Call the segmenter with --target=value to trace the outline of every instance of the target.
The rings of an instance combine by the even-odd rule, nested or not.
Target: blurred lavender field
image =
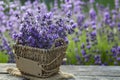
[[[63,64],[67,64],[86,65],[120,65],[120,1],[118,0],[112,1],[114,0],[98,0],[98,2],[93,0],[86,1],[82,0],[54,0],[54,2],[51,1],[51,4],[47,5],[46,4],[42,2],[42,3],[38,0],[32,1],[34,2],[26,1],[23,6],[19,0],[11,2],[4,1],[0,1],[0,62],[14,62],[14,58],[12,48],[13,43],[14,45],[14,41],[12,39],[19,30],[20,28],[20,21],[17,19],[24,15],[26,11],[33,10],[37,11],[40,7],[42,13],[47,12],[54,12],[55,14],[59,14],[63,15],[66,14],[71,17],[74,21],[67,20],[71,23],[72,27],[75,27],[76,25],[73,25],[73,22],[77,22],[77,26],[75,30],[71,31],[73,34],[71,35],[67,34],[69,37],[69,43],[68,48],[66,54],[66,61],[63,62]],[[57,3],[62,3],[60,4]]]

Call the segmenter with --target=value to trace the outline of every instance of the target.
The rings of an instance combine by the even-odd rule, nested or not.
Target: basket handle
[[[55,44],[58,42],[61,42],[62,44],[62,46],[66,46],[67,45],[63,38],[60,38],[56,39],[51,48],[53,48],[51,49],[55,48]]]

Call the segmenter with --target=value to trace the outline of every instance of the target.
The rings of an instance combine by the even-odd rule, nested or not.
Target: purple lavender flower
[[[57,15],[55,15],[51,12],[42,14],[43,13],[34,13],[31,11],[27,11],[27,15],[26,13],[25,15],[22,22],[24,22],[21,25],[20,33],[22,33],[22,35],[16,36],[14,34],[15,39],[17,36],[17,38],[20,43],[20,44],[33,47],[42,48],[48,49],[51,48],[51,47],[56,39],[61,38],[63,38],[66,42],[67,43],[68,43],[67,34],[71,34],[73,33],[75,28],[76,28],[76,25],[73,20],[70,19],[70,21],[66,20],[66,18],[61,18]],[[56,42],[56,47],[62,45],[59,41],[57,44]],[[68,18],[68,15],[67,16]]]
[[[85,29],[89,27],[89,25],[90,24],[86,23],[83,25]]]
[[[96,29],[96,25],[92,25],[92,29],[95,30]]]
[[[73,37],[74,42],[76,43],[80,41],[79,38],[75,37],[74,39]]]
[[[120,46],[118,46],[117,48],[117,52],[118,50],[120,53]]]
[[[116,23],[114,22],[112,22],[109,24],[112,29],[114,27]]]
[[[118,28],[120,28],[120,21],[118,24]]]
[[[102,63],[101,60],[101,56],[99,55],[95,55],[94,60],[95,58],[95,64],[101,64]]]
[[[10,62],[14,62],[14,58],[11,47],[10,46],[5,38],[3,36],[2,42],[3,50],[8,51],[6,52],[10,55],[9,60]]]
[[[60,38],[64,39],[67,44],[72,42],[66,37],[72,34],[75,34],[71,36],[73,40],[75,43],[75,56],[77,59],[78,64],[85,64],[93,59],[94,59],[94,63],[92,60],[91,64],[95,64],[100,65],[102,64],[105,65],[109,63],[112,64],[119,65],[120,49],[119,50],[118,37],[120,41],[120,35],[119,37],[120,31],[120,25],[119,0],[115,0],[115,9],[111,10],[110,10],[109,6],[105,7],[103,5],[96,3],[97,10],[93,7],[93,3],[95,3],[95,0],[91,0],[87,3],[81,0],[76,0],[74,1],[72,0],[61,1],[66,3],[61,3],[61,8],[58,8],[58,3],[56,0],[53,7],[52,5],[50,11],[47,10],[47,7],[45,3],[39,3],[39,0],[35,0],[33,3],[29,1],[26,1],[24,5],[21,5],[20,1],[18,1],[10,2],[9,6],[2,1],[0,1],[0,42],[3,41],[0,45],[0,50],[8,53],[10,58],[8,62],[12,62],[13,54],[11,46],[12,42],[11,44],[9,40],[10,39],[4,38],[7,32],[8,33],[10,37],[17,41],[18,41],[18,43],[24,46],[28,46],[33,47],[45,49],[50,49],[51,47],[54,43],[56,39]],[[86,5],[90,9],[89,13],[85,13],[84,9]],[[105,40],[106,45],[108,41],[109,46],[103,47],[103,44],[100,42]],[[100,53],[104,53],[107,57],[105,60],[108,59],[109,62],[104,61],[102,56],[104,55]],[[61,46],[63,42],[57,42],[56,44],[55,42],[55,47]],[[89,55],[91,52],[94,53],[90,59]],[[82,58],[78,53],[81,52]],[[8,12],[6,9],[9,8]],[[81,51],[80,52],[79,49],[80,48]],[[108,50],[108,52],[105,51]],[[77,29],[74,28],[79,28]]]
[[[118,58],[115,60],[120,61],[120,57],[116,57]]]
[[[90,60],[91,55],[89,54],[88,54],[84,56],[84,61],[87,62]]]
[[[86,52],[83,48],[81,51],[83,58],[86,54]]]
[[[89,0],[90,3],[94,3],[96,1],[94,0]]]
[[[18,36],[18,34],[14,33],[12,36],[13,39],[16,40],[17,40]]]
[[[96,18],[96,12],[92,7],[92,10],[91,8],[89,12],[91,20],[95,20]]]
[[[91,48],[91,45],[87,45],[86,48],[89,49]]]
[[[82,43],[81,48],[84,49],[85,47],[84,43]]]
[[[111,52],[112,52],[114,57],[116,57],[117,53],[116,55],[116,48],[113,47],[111,50]]]
[[[85,16],[81,14],[77,17],[77,22],[78,26],[80,26],[81,28],[83,21],[84,23]]]
[[[91,36],[96,36],[97,35],[96,31],[92,31],[94,32],[91,32]]]
[[[115,6],[117,10],[119,7],[119,0],[115,0]]]

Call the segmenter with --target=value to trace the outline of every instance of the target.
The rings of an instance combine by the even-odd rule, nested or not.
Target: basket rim
[[[20,44],[15,44],[14,43],[13,48],[16,46],[26,48],[31,50],[44,51],[50,51],[57,50],[61,48],[67,48],[69,46],[67,45],[61,46],[53,48],[47,49],[36,48],[36,47],[24,46]]]

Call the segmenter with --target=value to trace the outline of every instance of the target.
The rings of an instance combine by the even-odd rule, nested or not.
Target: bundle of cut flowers
[[[21,21],[20,30],[20,31],[15,33],[14,35],[13,33],[13,38],[20,44],[26,46],[34,47],[37,48],[46,49],[50,49],[55,41],[55,40],[60,38],[64,39],[64,40],[68,45],[68,40],[67,36],[68,34],[72,34],[73,33],[76,26],[77,26],[76,23],[72,22],[74,21],[70,19],[70,16],[68,17],[64,15],[64,18],[62,14],[61,16],[59,15],[55,15],[54,12],[48,12],[47,14],[47,12],[43,14],[44,13],[40,12],[40,7],[38,7],[38,12],[31,11],[27,11],[27,12],[24,16]],[[61,43],[56,43],[55,46],[56,47],[61,45]]]

